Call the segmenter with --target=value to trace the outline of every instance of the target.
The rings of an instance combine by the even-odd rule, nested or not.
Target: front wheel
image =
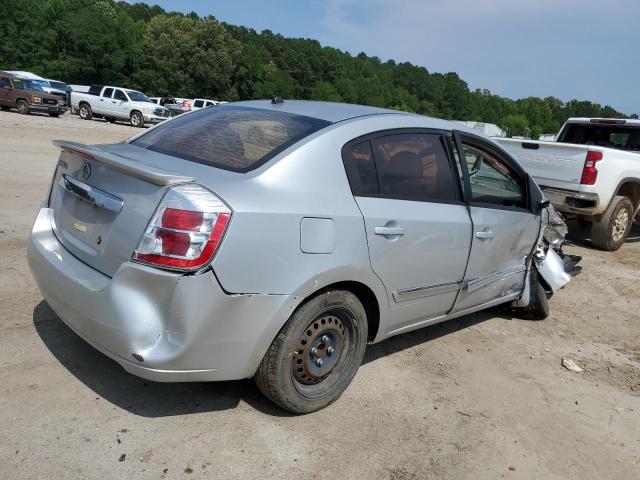
[[[144,119],[141,113],[137,111],[135,111],[131,113],[130,118],[130,124],[134,127],[143,127],[144,125]]]
[[[294,413],[308,413],[324,408],[338,399],[352,381],[363,359],[368,333],[366,313],[362,304],[353,293],[343,290],[329,290],[312,298],[296,310],[276,337],[264,357],[254,377],[255,382],[264,395],[284,409]]]
[[[528,320],[543,320],[547,318],[549,314],[549,307],[548,298],[544,286],[541,281],[536,268],[533,264],[529,271],[530,302],[528,306],[517,309],[517,317]]]
[[[30,113],[29,106],[28,102],[25,100],[18,100],[16,107],[17,106],[18,113],[25,115],[29,114]]]
[[[599,221],[592,224],[591,236],[593,245],[601,249],[608,251],[614,251],[619,249],[624,243],[631,228],[634,214],[633,204],[629,198],[624,196],[615,196],[611,202],[605,213]]]

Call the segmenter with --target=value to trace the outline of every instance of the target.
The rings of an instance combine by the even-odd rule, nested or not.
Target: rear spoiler
[[[182,175],[178,173],[145,165],[122,156],[104,151],[98,148],[75,142],[60,140],[54,140],[53,144],[59,147],[63,150],[78,154],[83,157],[109,166],[114,169],[149,182],[156,185],[163,186],[187,183],[196,181],[193,177]]]

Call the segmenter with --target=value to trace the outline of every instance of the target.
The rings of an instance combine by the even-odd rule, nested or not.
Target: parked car
[[[87,93],[71,92],[71,106],[73,111],[77,111],[82,119],[89,120],[95,117],[103,117],[108,121],[125,120],[135,127],[142,127],[147,123],[158,123],[171,117],[169,110],[161,106],[154,105],[145,95],[138,91],[110,86],[92,85]]]
[[[169,110],[172,116],[176,116],[187,112],[191,110],[191,105],[189,100],[179,99],[172,97],[150,97],[150,101],[156,104],[163,106]]]
[[[31,72],[21,71],[10,71],[6,72],[16,76],[16,77],[30,80],[35,84],[41,87],[46,92],[63,99],[66,106],[68,106],[69,100],[70,88],[66,83],[56,80],[50,80],[42,77]]]
[[[640,120],[585,118],[570,118],[558,134],[556,142],[506,139],[496,139],[503,147],[518,159],[541,187],[546,196],[561,212],[591,225],[591,241],[596,247],[610,251],[618,250],[625,242],[635,217],[640,209]]]
[[[366,344],[504,303],[513,306],[526,318],[542,319],[548,315],[547,297],[570,280],[558,251],[565,226],[526,171],[496,143],[461,126],[446,121],[372,107],[300,101],[250,101],[203,109],[177,118],[122,143],[90,147],[72,142],[58,142],[62,150],[47,201],[38,214],[29,243],[29,265],[42,293],[51,307],[75,332],[133,374],[155,381],[209,381],[254,378],[262,393],[286,410],[300,413],[318,410],[336,400],[351,382],[363,358]]]
[[[65,112],[66,109],[64,101],[60,97],[48,93],[43,90],[41,86],[28,79],[20,78],[6,72],[0,72],[0,107],[4,110],[9,110],[15,108],[22,114],[28,114],[34,112],[40,112],[47,113],[52,117],[57,117]]]
[[[214,100],[204,99],[200,98],[197,98],[192,100],[192,110],[200,110],[198,109],[205,108],[215,106],[224,103],[228,103],[226,102],[221,102]]]

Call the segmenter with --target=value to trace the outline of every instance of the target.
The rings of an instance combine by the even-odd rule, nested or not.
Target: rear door
[[[528,179],[525,172],[506,155],[490,143],[478,137],[457,135],[458,150],[463,152],[461,166],[466,178],[465,184],[473,228],[472,247],[462,289],[455,305],[454,312],[495,301],[519,294],[522,290],[526,273],[526,260],[531,253],[538,236],[541,220],[535,213],[529,197]]]
[[[113,108],[112,103],[113,88],[105,88],[102,92],[98,99],[96,107],[92,107],[95,112],[104,115],[111,115]]]
[[[418,130],[395,130],[356,140],[346,145],[343,150],[343,158],[353,192],[364,219],[372,268],[385,285],[389,299],[391,320],[388,331],[393,331],[418,322],[440,317],[451,310],[462,283],[471,244],[471,224],[467,209],[462,200],[459,180],[451,164],[445,132]]]
[[[9,95],[12,89],[11,83],[8,78],[4,77],[0,77],[0,104],[4,105],[8,105],[14,102],[9,102]]]

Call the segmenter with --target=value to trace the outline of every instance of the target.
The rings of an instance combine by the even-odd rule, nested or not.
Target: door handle
[[[481,239],[491,239],[496,235],[491,230],[488,230],[484,231],[479,231],[475,233],[476,238]]]
[[[376,226],[374,229],[374,233],[377,235],[392,236],[396,235],[400,236],[405,234],[405,228],[401,227]]]

